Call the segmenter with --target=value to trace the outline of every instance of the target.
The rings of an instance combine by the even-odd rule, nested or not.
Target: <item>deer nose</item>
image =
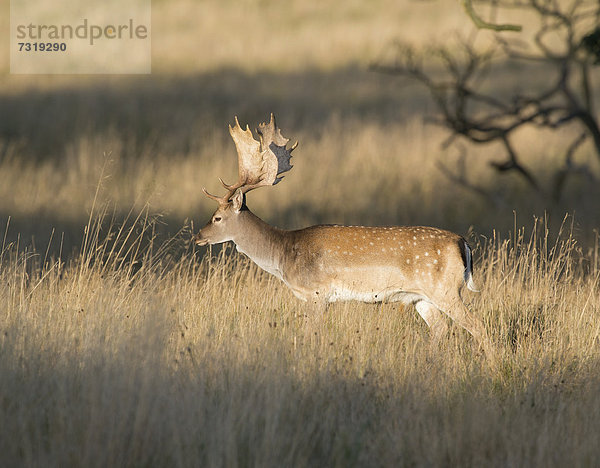
[[[208,239],[202,237],[201,233],[199,233],[192,238],[192,242],[196,244],[196,245],[203,246],[208,244]]]

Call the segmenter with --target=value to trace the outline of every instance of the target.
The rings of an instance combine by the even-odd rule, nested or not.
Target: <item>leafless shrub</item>
[[[482,48],[475,47],[477,34],[459,40],[457,44],[447,44],[420,51],[407,44],[395,44],[395,60],[381,60],[371,66],[376,71],[410,78],[424,85],[430,93],[437,107],[437,113],[432,121],[449,129],[452,133],[443,145],[449,145],[460,139],[479,145],[498,143],[503,149],[503,159],[489,163],[500,173],[518,173],[531,189],[541,197],[559,201],[567,179],[577,173],[593,183],[598,183],[598,177],[591,165],[576,162],[575,155],[585,140],[591,139],[593,150],[600,160],[600,130],[594,105],[593,68],[598,65],[600,54],[600,29],[597,25],[600,17],[600,5],[597,1],[579,0],[567,2],[552,0],[497,1],[484,0],[477,4],[487,6],[492,13],[504,10],[522,10],[524,15],[534,14],[537,19],[536,29],[529,40],[521,34],[494,31],[492,44]],[[525,150],[513,142],[515,132],[527,126],[554,131],[573,124],[578,129],[564,151],[562,166],[557,168],[549,180],[545,180],[525,163]],[[544,81],[532,90],[525,90],[522,82],[519,90],[503,95],[494,89],[485,89],[483,84],[491,68],[502,61],[508,64],[544,67]],[[464,170],[457,172],[443,165],[442,170],[454,181],[477,193],[493,200],[498,199],[484,187],[468,179]]]

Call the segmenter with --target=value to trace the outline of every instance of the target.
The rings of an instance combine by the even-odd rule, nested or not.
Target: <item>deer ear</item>
[[[235,212],[238,213],[241,209],[244,203],[244,195],[241,189],[237,189],[231,198],[232,206]]]

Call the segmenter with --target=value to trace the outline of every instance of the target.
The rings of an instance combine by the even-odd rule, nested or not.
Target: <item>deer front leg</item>
[[[314,299],[311,298],[300,305],[298,309],[301,321],[299,330],[302,343],[319,348],[323,341],[323,335],[326,329],[326,315],[329,305],[326,301]]]

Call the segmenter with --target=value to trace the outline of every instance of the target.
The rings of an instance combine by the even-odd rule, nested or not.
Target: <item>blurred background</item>
[[[495,230],[504,233],[544,215],[555,229],[569,212],[580,241],[587,245],[598,238],[600,160],[590,130],[576,118],[543,115],[510,133],[510,144],[519,158],[516,166],[507,165],[507,145],[501,138],[478,144],[460,124],[475,121],[488,110],[459,102],[461,69],[469,86],[488,96],[487,106],[499,110],[489,97],[508,103],[502,114],[478,121],[483,126],[525,116],[533,104],[518,99],[553,85],[562,74],[555,55],[567,53],[576,62],[572,77],[575,93],[585,77],[585,110],[594,118],[600,81],[593,58],[580,51],[564,51],[567,41],[580,43],[598,22],[595,10],[580,10],[586,19],[567,38],[560,28],[550,29],[548,47],[556,47],[556,54],[528,62],[510,61],[501,41],[510,39],[520,51],[539,53],[534,41],[544,18],[534,10],[488,8],[490,2],[474,3],[487,19],[519,23],[522,32],[478,31],[458,1],[434,0],[310,1],[240,0],[155,0],[152,4],[152,75],[10,75],[8,43],[0,49],[0,218],[5,243],[16,241],[40,250],[71,252],[79,246],[90,214],[100,206],[117,220],[145,209],[159,220],[157,230],[166,237],[184,229],[197,231],[216,207],[200,190],[222,193],[217,176],[230,183],[237,178],[236,152],[226,127],[235,117],[254,128],[273,111],[285,137],[300,141],[293,160],[294,168],[277,187],[253,191],[247,199],[251,210],[270,223],[289,229],[319,223],[376,224],[388,225],[417,224],[436,225],[465,234],[470,230],[488,236]],[[491,53],[480,72],[468,76],[468,66],[479,53]],[[3,1],[0,28],[9,28],[9,2]],[[417,72],[422,72],[436,84],[428,87]],[[449,97],[445,116],[442,96]],[[561,104],[559,92],[551,105]]]

